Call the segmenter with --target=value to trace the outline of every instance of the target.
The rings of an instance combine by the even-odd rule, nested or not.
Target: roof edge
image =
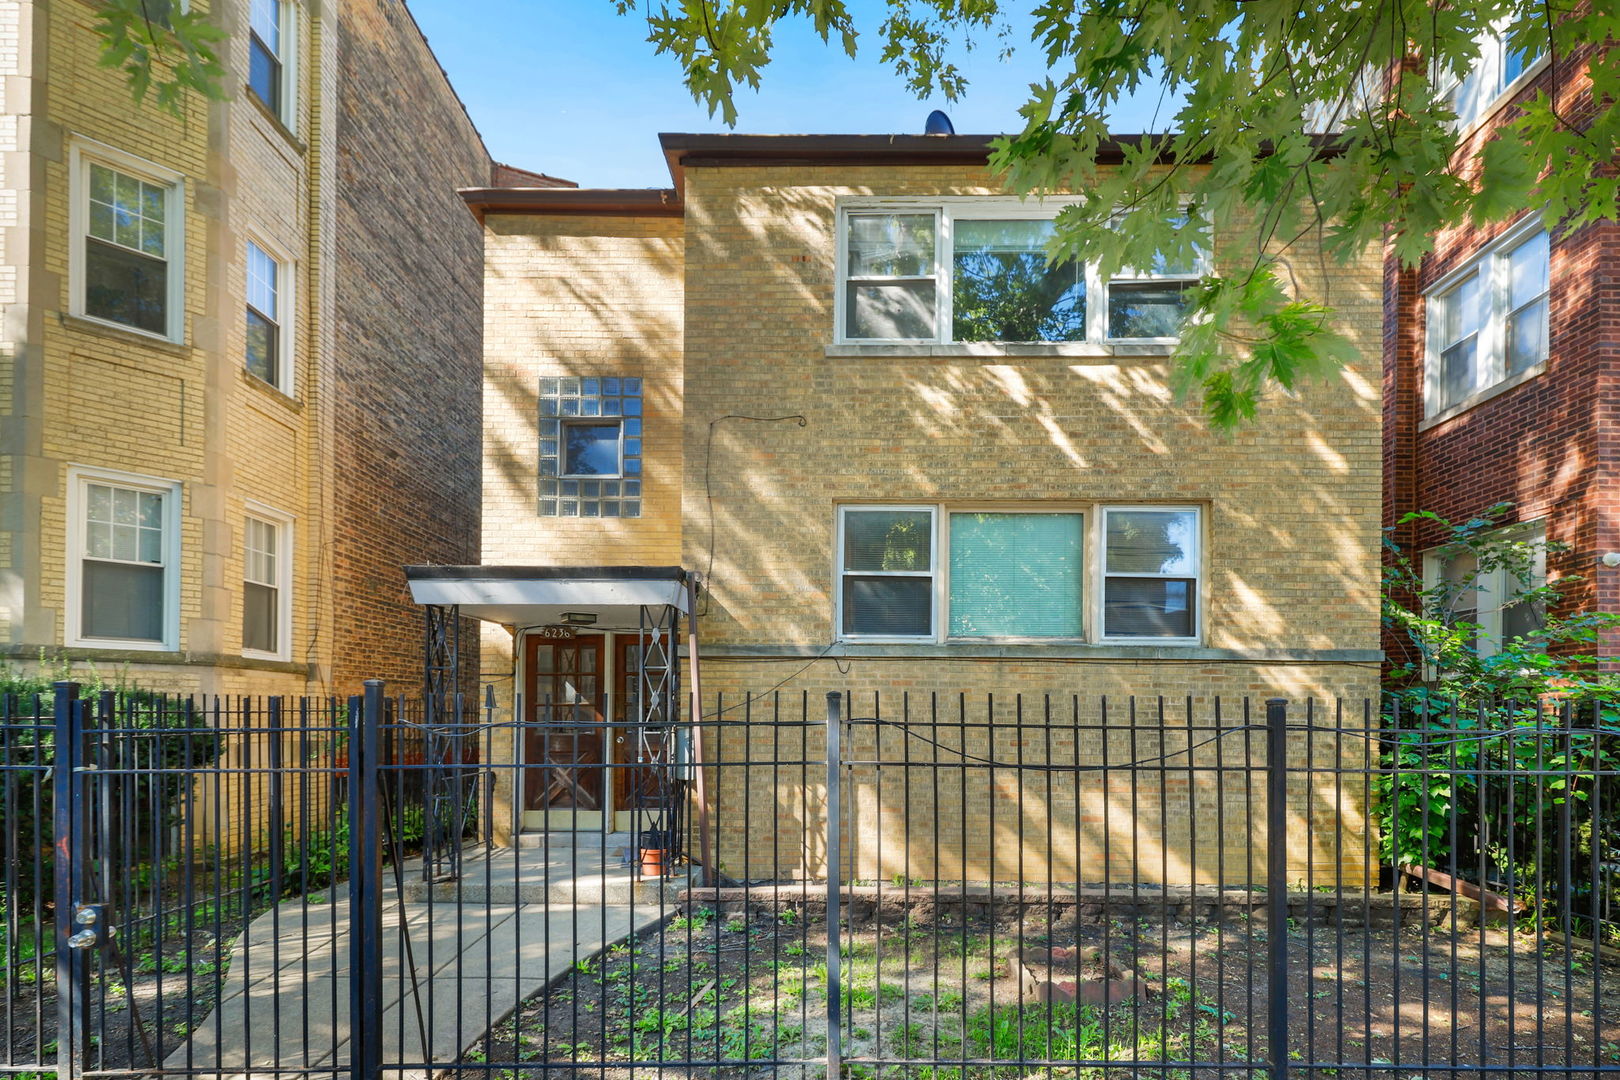
[[[407,580],[592,580],[598,581],[621,580],[655,580],[686,581],[692,572],[680,566],[612,566],[413,565],[403,567]]]
[[[488,213],[509,213],[670,217],[684,216],[684,205],[675,189],[619,189],[536,187],[530,188],[480,187],[460,189],[459,194],[473,212],[481,218]]]

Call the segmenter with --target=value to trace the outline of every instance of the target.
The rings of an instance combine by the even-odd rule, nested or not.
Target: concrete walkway
[[[667,915],[657,883],[636,881],[607,846],[569,851],[557,845],[549,852],[531,849],[468,850],[459,881],[426,885],[419,864],[406,866],[403,905],[385,870],[383,968],[384,1062],[419,1066],[389,1073],[404,1080],[421,1080],[431,1074],[421,1064],[448,1065],[521,1002],[567,970]],[[256,918],[234,946],[218,1009],[200,1023],[188,1042],[166,1058],[166,1068],[196,1069],[204,1076],[276,1080],[290,1070],[309,1069],[310,1080],[346,1079],[349,1034],[349,917],[347,899],[329,905],[290,901]]]

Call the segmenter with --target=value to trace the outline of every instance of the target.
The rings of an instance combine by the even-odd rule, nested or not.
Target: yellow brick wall
[[[534,518],[536,374],[604,374],[648,353],[644,284],[663,281],[675,264],[683,285],[654,287],[685,302],[658,326],[681,326],[679,416],[685,430],[681,480],[680,562],[711,573],[699,623],[706,708],[778,690],[787,715],[817,714],[827,690],[853,692],[857,713],[969,709],[1006,723],[1022,694],[1033,731],[982,752],[1042,759],[1050,737],[1055,760],[1103,763],[1102,735],[1063,729],[1074,707],[1092,725],[1111,701],[1107,755],[1114,766],[1133,751],[1124,722],[1136,697],[1139,757],[1173,750],[1177,736],[1157,734],[1161,696],[1173,730],[1188,705],[1207,723],[1220,696],[1228,724],[1274,695],[1325,703],[1342,697],[1355,719],[1378,688],[1380,282],[1375,260],[1335,274],[1330,293],[1360,358],[1328,383],[1268,396],[1256,420],[1229,438],[1211,432],[1194,407],[1173,399],[1164,349],[990,350],[973,356],[833,347],[839,197],[989,195],[999,190],[983,171],[956,167],[818,167],[687,168],[684,248],[646,246],[656,222],[499,214],[487,224],[485,561],[572,564],[659,562],[623,523]],[[1203,639],[1198,647],[834,644],[836,507],[856,502],[1090,508],[1100,503],[1191,503],[1204,509]],[[863,878],[1245,881],[1265,846],[1249,829],[1259,809],[1238,773],[1142,774],[1132,827],[1120,828],[1125,774],[1064,774],[1046,806],[1008,771],[939,796],[852,775],[850,874]],[[711,770],[707,793],[721,870],[732,877],[819,876],[825,793],[817,770],[728,764]],[[1290,872],[1316,880],[1363,881],[1373,840],[1360,790],[1336,790],[1325,774],[1297,782],[1290,796]],[[711,761],[793,761],[820,753],[819,732],[776,734],[734,709],[708,738]],[[1367,743],[1353,739],[1312,745],[1313,764],[1363,761]],[[484,636],[486,675],[511,670],[510,637],[493,627]],[[1310,265],[1293,267],[1307,291],[1325,287]],[[911,843],[894,831],[909,800]],[[1047,693],[1062,715],[1043,731]]]
[[[483,563],[509,565],[671,565],[680,560],[682,480],[682,222],[673,218],[561,217],[491,214],[486,221]],[[644,439],[642,517],[632,519],[539,517],[537,500],[539,377],[554,375],[637,377],[643,378]]]

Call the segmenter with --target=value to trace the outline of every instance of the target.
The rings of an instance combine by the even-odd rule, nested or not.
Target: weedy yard
[[[860,920],[842,932],[838,984],[845,1072],[856,1079],[1009,1080],[1020,1077],[1258,1077],[1264,1075],[1268,931],[1256,919],[1121,919],[1030,916],[1019,918]],[[825,1077],[831,987],[825,921],[794,906],[697,907],[575,969],[491,1031],[458,1072],[466,1080],[567,1063],[608,1080],[671,1075]],[[1288,926],[1291,1061],[1357,1063],[1360,1074],[1404,1079],[1435,1060],[1513,1072],[1554,1066],[1588,1076],[1594,1066],[1620,1067],[1620,972],[1579,951],[1566,956],[1534,934],[1471,926],[1441,933],[1427,923],[1404,928],[1298,923]]]

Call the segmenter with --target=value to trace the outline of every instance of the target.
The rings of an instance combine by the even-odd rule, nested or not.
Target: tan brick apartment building
[[[0,23],[15,46],[4,51],[3,350],[0,366],[0,656],[25,663],[46,652],[162,690],[270,693],[348,692],[369,675],[420,686],[420,613],[408,605],[399,568],[405,562],[468,562],[477,552],[481,237],[454,189],[491,182],[491,160],[401,0],[348,0],[322,5],[286,0],[215,0],[231,100],[187,96],[179,117],[131,100],[120,73],[98,67],[92,5],[75,0],[0,3]]]
[[[1509,223],[1485,227],[1461,226],[1437,237],[1434,251],[1414,270],[1402,270],[1392,256],[1386,263],[1384,355],[1385,523],[1392,526],[1405,514],[1423,509],[1460,523],[1501,503],[1511,503],[1503,534],[1545,539],[1569,549],[1550,556],[1546,570],[1550,577],[1580,576],[1565,586],[1566,609],[1620,612],[1620,571],[1602,565],[1603,554],[1620,550],[1620,337],[1615,282],[1620,272],[1620,226],[1608,221],[1550,237],[1533,205]],[[1464,131],[1460,153],[1470,162],[1500,126],[1518,115],[1516,105],[1543,91],[1555,91],[1563,113],[1578,125],[1591,100],[1582,54],[1550,58],[1511,52],[1500,39],[1486,38],[1480,70],[1448,91]],[[1482,576],[1477,602],[1484,647],[1542,625],[1546,613],[1512,601],[1519,585],[1499,572]],[[1431,554],[1443,538],[1434,526],[1422,522],[1396,528],[1395,537],[1408,552],[1431,551],[1424,561],[1431,582],[1443,574],[1470,575],[1475,567]],[[1612,659],[1620,643],[1611,637],[1600,646],[1600,655]],[[1405,657],[1402,641],[1388,641],[1392,659]]]
[[[562,684],[609,722],[623,722],[627,706],[625,574],[681,606],[680,566],[704,579],[696,614],[705,698],[779,688],[817,703],[829,689],[898,697],[1079,694],[1090,711],[1100,695],[1368,697],[1378,688],[1379,273],[1372,259],[1334,285],[1362,358],[1331,383],[1268,399],[1255,423],[1224,439],[1169,393],[1166,370],[1181,288],[1198,267],[1102,282],[1088,267],[1049,268],[1041,247],[1057,205],[1009,197],[987,171],[984,137],[663,135],[674,186],[663,190],[476,189],[463,193],[483,224],[485,257],[483,566],[421,575],[484,614],[483,670],[510,673],[527,711]],[[612,778],[595,777],[585,794],[505,789],[516,828],[556,827],[555,811],[581,828],[625,827]],[[770,873],[739,818],[717,824],[732,873]],[[1014,313],[1018,274],[1034,275],[1035,315]],[[989,849],[966,853],[979,877],[1004,872]],[[571,594],[556,583],[571,576],[590,585]],[[520,760],[535,747],[504,746]]]

